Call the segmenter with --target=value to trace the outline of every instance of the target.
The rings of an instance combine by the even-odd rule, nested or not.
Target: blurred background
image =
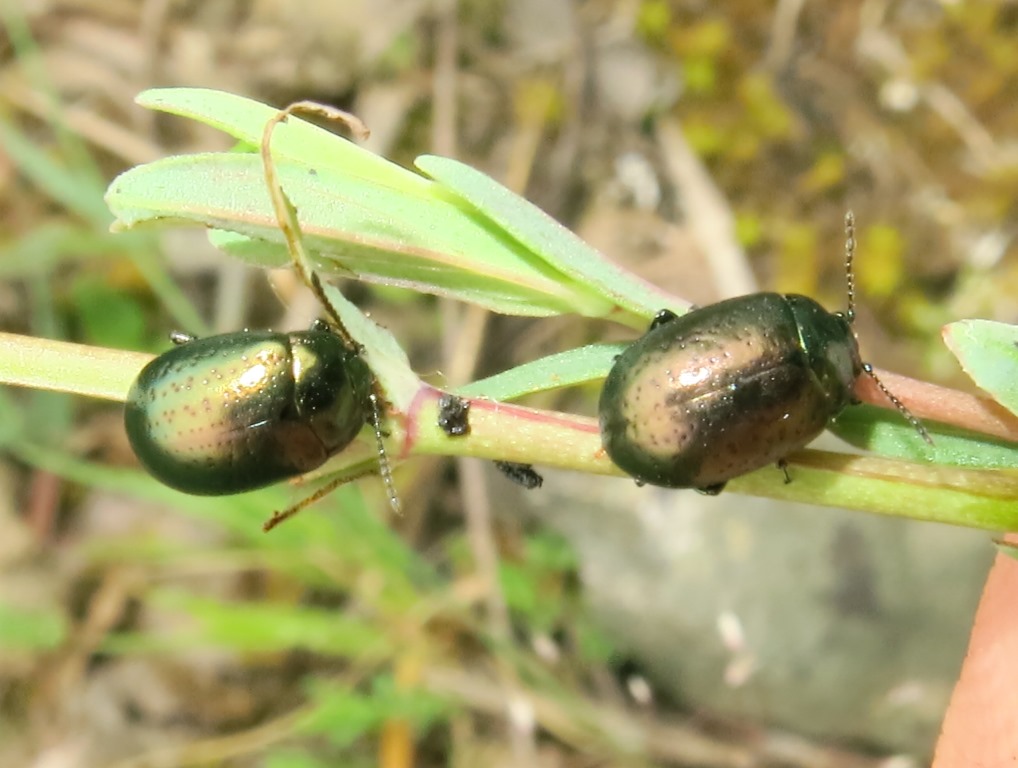
[[[377,480],[343,489],[266,537],[260,522],[301,497],[301,488],[282,487],[234,498],[193,500],[159,487],[139,472],[126,444],[118,406],[44,393],[1,390],[0,406],[0,766],[46,766],[861,766],[926,764],[959,664],[992,548],[986,534],[726,495],[711,499],[567,473],[546,473],[544,488],[526,493],[479,462],[414,459],[395,473],[406,513],[393,520]],[[169,154],[229,148],[224,135],[132,105],[144,88],[180,84],[224,89],[278,105],[311,98],[353,111],[371,127],[370,148],[406,166],[424,151],[456,156],[522,193],[624,266],[698,304],[761,289],[810,294],[832,309],[845,306],[842,217],[852,207],[858,220],[859,335],[865,359],[913,377],[966,386],[939,340],[941,325],[964,316],[1016,321],[1018,201],[1018,4],[1009,1],[705,2],[674,0],[251,1],[0,0],[0,327],[6,331],[123,349],[161,351],[172,328],[204,333],[259,327],[302,328],[318,310],[284,275],[273,282],[217,254],[200,231],[170,230],[111,235],[102,192],[118,171]],[[421,374],[437,385],[463,383],[555,351],[632,334],[575,317],[532,320],[499,317],[394,289],[348,284],[345,291],[401,340]],[[533,405],[593,414],[596,390],[539,397]]]

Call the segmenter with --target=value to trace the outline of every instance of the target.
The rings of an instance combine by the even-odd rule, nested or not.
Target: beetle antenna
[[[852,210],[847,210],[844,219],[845,243],[845,265],[847,284],[847,306],[846,317],[850,325],[855,319],[855,280],[853,266],[856,247],[855,230],[855,218]]]
[[[844,222],[845,242],[845,263],[847,286],[847,310],[845,315],[849,323],[853,323],[855,316],[855,280],[853,266],[856,248],[855,218],[852,209],[845,212]],[[862,363],[862,369],[874,382],[883,394],[911,425],[925,442],[932,446],[934,444],[932,438],[920,420],[905,406],[903,402],[886,387],[876,374],[872,366],[868,363]]]
[[[263,524],[263,531],[267,533],[283,522],[295,516],[303,510],[335,491],[338,487],[373,473],[371,469],[366,470],[352,475],[346,475],[334,478],[295,504],[281,511],[274,512],[272,516]],[[380,460],[380,466],[384,468],[381,473],[385,481],[390,502],[394,511],[401,514],[402,509],[392,481],[391,472],[381,441],[381,433],[376,425],[376,436],[378,440]],[[376,408],[374,423],[378,424]]]
[[[903,402],[886,387],[876,374],[872,366],[868,363],[863,363],[862,368],[864,373],[871,377],[874,382],[883,394],[911,425],[927,444],[934,446],[934,441],[920,420],[905,406]]]
[[[386,489],[391,508],[397,515],[402,513],[402,506],[394,484],[391,467],[385,447],[381,423],[382,417],[382,409],[380,403],[380,397],[373,392],[369,397],[371,409],[371,420],[375,435],[378,459],[379,473]]]

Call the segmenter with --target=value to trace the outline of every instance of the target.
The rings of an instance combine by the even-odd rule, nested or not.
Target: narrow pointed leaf
[[[513,400],[529,394],[560,389],[601,380],[606,376],[615,357],[625,348],[625,344],[597,344],[566,351],[523,364],[505,372],[473,382],[455,390],[460,395],[474,397],[482,396],[494,400]]]
[[[603,299],[579,292],[551,268],[531,256],[516,243],[438,196],[426,200],[326,169],[290,163],[276,166],[284,189],[297,208],[307,248],[318,255],[318,267],[326,275],[346,276],[474,301],[498,312],[539,316],[574,311],[598,316],[610,306]],[[259,264],[287,262],[282,237],[270,207],[259,158],[255,155],[216,153],[169,158],[131,169],[114,180],[107,193],[107,201],[123,228],[173,221],[188,222],[228,231],[254,239],[252,261]],[[248,241],[234,238],[229,243],[231,252],[242,257],[248,252]],[[273,259],[264,247],[267,242],[278,248],[279,259]]]
[[[572,232],[535,206],[476,169],[452,159],[425,154],[415,160],[417,167],[460,196],[464,203],[471,205],[541,258],[577,282],[597,288],[599,292],[612,298],[616,305],[611,312],[612,318],[641,329],[657,311],[665,307],[684,309],[673,296],[630,273],[605,257]]]

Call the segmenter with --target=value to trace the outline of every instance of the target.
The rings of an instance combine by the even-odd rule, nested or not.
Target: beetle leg
[[[652,320],[648,330],[649,331],[678,319],[679,315],[672,311],[667,309],[662,309],[657,312]],[[687,313],[699,309],[699,305],[691,304],[687,309]]]
[[[679,317],[675,313],[667,309],[662,309],[657,312],[652,320],[648,330],[653,330],[661,326],[676,320]]]
[[[169,334],[169,338],[172,343],[179,346],[190,342],[196,340],[196,336],[179,331],[171,331]]]
[[[788,471],[788,464],[786,460],[782,458],[777,461],[777,468],[783,472],[784,476],[784,482],[786,485],[791,483],[792,481],[791,477]]]
[[[372,470],[368,469],[358,474],[334,478],[308,496],[284,510],[274,512],[272,516],[263,523],[263,531],[267,533],[283,522],[295,516],[301,511],[331,493],[341,485],[348,483],[354,480],[372,473]]]
[[[726,485],[726,481],[694,489],[698,492],[704,495],[711,496],[715,496],[720,494]]]

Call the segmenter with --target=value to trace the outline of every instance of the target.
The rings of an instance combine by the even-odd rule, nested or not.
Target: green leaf
[[[576,640],[580,657],[589,663],[608,663],[617,651],[617,648],[605,631],[585,616],[581,616],[576,629]]]
[[[269,603],[229,603],[176,592],[153,593],[153,600],[166,607],[182,610],[198,623],[198,628],[187,636],[163,638],[172,645],[178,643],[196,646],[212,645],[243,652],[287,652],[299,649],[342,657],[369,658],[385,657],[393,652],[392,644],[382,632],[359,617],[333,609],[319,609],[303,606]]]
[[[100,189],[93,169],[60,162],[42,149],[39,142],[30,138],[8,121],[0,119],[0,147],[19,170],[55,201],[88,221],[93,225],[105,228],[110,222],[109,212],[104,206],[99,194]]]
[[[263,757],[265,768],[331,768],[335,767],[335,761],[319,755],[311,751],[288,747],[283,749],[277,749]]]
[[[1018,466],[1018,444],[949,426],[930,422],[924,424],[935,442],[932,446],[924,442],[913,426],[895,412],[869,405],[856,405],[845,408],[831,423],[831,430],[848,443],[883,456],[972,469],[1007,469]]]
[[[146,334],[146,326],[142,309],[132,297],[95,276],[85,276],[73,284],[72,293],[86,339],[91,343],[118,348],[135,349],[144,345]]]
[[[472,218],[471,213],[443,200],[430,181],[433,195],[422,197],[307,161],[303,164],[276,160],[282,188],[298,210],[306,247],[317,255],[315,267],[325,275],[357,278],[475,302],[498,312],[539,316],[578,310],[601,316],[609,306],[602,300],[593,300],[562,284],[561,277],[532,257],[517,244]],[[112,181],[106,199],[123,229],[154,223],[190,223],[235,232],[234,238],[217,237],[215,243],[227,245],[231,254],[256,265],[283,265],[289,260],[270,204],[258,155],[217,153],[168,158],[131,169]]]
[[[527,537],[525,545],[525,557],[529,566],[544,572],[557,573],[566,573],[576,570],[580,565],[575,551],[567,539],[559,535],[547,532],[540,532]]]
[[[1018,327],[1011,325],[985,320],[972,319],[959,321],[948,325],[942,330],[945,343],[958,359],[962,367],[977,385],[1014,414],[1018,414]]]
[[[642,329],[659,309],[670,308],[682,311],[688,306],[652,284],[637,277],[603,256],[575,234],[535,206],[476,169],[452,159],[430,155],[416,158],[415,165],[458,195],[464,204],[470,205],[549,264],[582,285],[597,289],[598,293],[612,299],[616,306],[606,316]]]
[[[0,648],[10,650],[51,650],[64,641],[67,631],[66,622],[61,615],[36,609],[31,610],[0,603]]]
[[[427,195],[428,182],[416,174],[302,119],[291,118],[274,128],[272,144],[273,155],[278,159],[301,161],[310,157],[317,166],[338,169],[351,176],[373,179],[409,193],[417,189],[419,194]],[[254,149],[260,146],[265,125],[277,114],[277,109],[247,98],[219,90],[196,88],[161,88],[144,91],[136,97],[136,103],[147,108],[192,119],[224,132]]]
[[[422,689],[399,689],[388,675],[374,679],[370,694],[320,681],[314,681],[311,687],[312,711],[302,720],[301,729],[307,732],[325,735],[336,746],[347,746],[357,739],[374,732],[384,723],[391,720],[403,720],[420,731],[448,713],[451,704],[445,699]]]
[[[324,293],[332,307],[340,317],[348,332],[364,348],[363,356],[380,382],[390,403],[405,413],[410,407],[415,396],[423,385],[411,368],[406,354],[392,335],[369,319],[334,286],[323,284]]]
[[[583,347],[552,355],[521,365],[502,373],[473,382],[457,389],[457,394],[473,397],[481,396],[500,401],[513,400],[528,394],[565,388],[602,380],[608,373],[616,356],[625,348],[626,344],[598,344]]]
[[[315,707],[301,720],[300,729],[306,732],[325,735],[331,744],[341,747],[346,747],[377,730],[385,719],[385,707],[355,690],[332,689],[329,696],[319,695]]]
[[[417,163],[435,182],[399,167],[297,117],[291,117],[273,133],[272,151],[281,185],[298,211],[306,246],[315,256],[315,269],[327,276],[348,277],[461,299],[501,313],[543,316],[573,312],[592,317],[607,317],[642,329],[652,314],[665,305],[681,309],[682,302],[614,265],[546,214],[481,173],[447,158],[425,156]],[[260,156],[234,152],[168,158],[127,171],[111,184],[106,198],[122,229],[157,223],[193,223],[217,230],[212,241],[236,256],[256,265],[283,265],[288,259],[269,201]],[[143,93],[139,104],[196,119],[230,133],[251,148],[259,144],[266,122],[276,114],[275,109],[229,94],[197,89],[170,89]]]
[[[28,387],[74,393],[114,400],[124,401],[131,385],[138,372],[151,356],[127,351],[94,347],[40,338],[0,333],[0,373],[5,383]]]
[[[549,589],[545,579],[549,578],[558,579],[557,575],[550,577],[528,564],[501,562],[499,566],[499,581],[507,606],[525,619],[528,626],[544,631],[550,630],[561,616],[563,609],[560,592],[555,589]]]

